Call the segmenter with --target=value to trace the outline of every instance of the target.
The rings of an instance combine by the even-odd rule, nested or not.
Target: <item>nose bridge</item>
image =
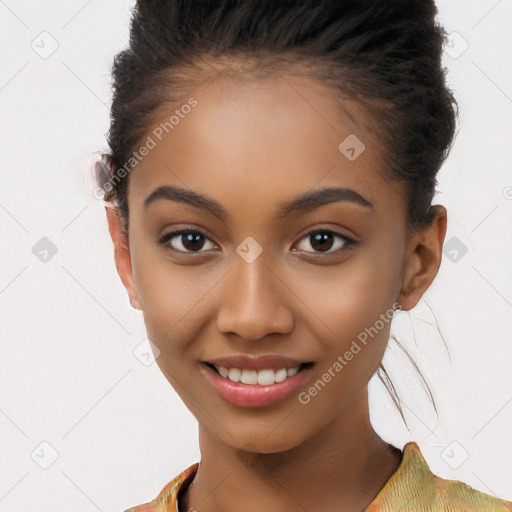
[[[230,332],[245,338],[257,339],[271,333],[285,332],[291,328],[292,314],[285,302],[285,297],[283,293],[283,285],[271,269],[271,258],[260,250],[258,255],[256,249],[249,240],[248,244],[242,243],[237,249],[232,269],[229,273],[222,294],[218,317],[218,328],[225,333]]]

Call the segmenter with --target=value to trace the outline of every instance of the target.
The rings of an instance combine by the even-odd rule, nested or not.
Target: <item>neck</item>
[[[319,512],[336,510],[363,511],[398,467],[401,457],[400,451],[391,447],[377,435],[370,423],[366,387],[363,395],[346,412],[315,435],[299,445],[283,452],[264,454],[252,452],[227,445],[200,424],[199,429],[201,460],[195,478],[180,498],[180,511],[184,512],[194,508],[201,512],[261,512],[261,510],[287,512],[303,509]]]

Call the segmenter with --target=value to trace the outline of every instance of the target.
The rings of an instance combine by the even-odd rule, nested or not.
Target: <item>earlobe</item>
[[[447,227],[447,211],[442,205],[434,205],[435,216],[430,225],[413,236],[407,250],[408,252],[405,259],[405,269],[400,292],[397,299],[405,312],[414,308],[433,281],[438,272],[442,259],[442,250]]]
[[[139,303],[135,286],[134,284],[130,250],[126,232],[122,228],[120,216],[118,209],[114,206],[105,206],[106,213],[109,231],[111,237],[114,245],[114,256],[116,268],[119,276],[128,293],[130,304],[136,309],[141,309]]]

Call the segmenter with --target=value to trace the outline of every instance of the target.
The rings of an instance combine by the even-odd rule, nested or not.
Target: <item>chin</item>
[[[282,453],[294,449],[302,443],[300,442],[294,442],[292,438],[288,435],[275,436],[270,440],[267,433],[270,430],[266,430],[257,432],[254,435],[234,436],[225,441],[234,448],[248,453],[257,454],[266,454],[266,455]]]

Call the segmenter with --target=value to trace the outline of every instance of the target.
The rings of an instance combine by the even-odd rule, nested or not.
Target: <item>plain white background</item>
[[[154,498],[166,482],[199,458],[196,422],[155,365],[145,366],[136,356],[146,349],[142,313],[131,308],[116,270],[102,202],[93,196],[87,169],[93,152],[106,148],[110,98],[109,71],[113,56],[127,44],[131,2],[0,0],[1,75],[0,221],[2,228],[2,263],[0,269],[1,354],[0,361],[0,512],[119,511]],[[449,218],[445,255],[437,279],[411,315],[399,312],[391,329],[418,363],[435,396],[441,421],[435,416],[416,373],[392,341],[384,361],[396,385],[411,431],[407,429],[377,376],[370,382],[372,422],[382,437],[401,448],[408,440],[416,440],[432,470],[443,477],[462,480],[489,494],[512,500],[512,389],[511,366],[512,290],[511,255],[512,173],[512,78],[511,47],[512,3],[508,0],[474,0],[462,2],[438,1],[440,20],[451,34],[453,43],[445,55],[449,83],[455,90],[462,112],[462,122],[452,154],[440,172],[436,202],[447,206]],[[450,350],[451,364],[442,340],[443,336]]]

